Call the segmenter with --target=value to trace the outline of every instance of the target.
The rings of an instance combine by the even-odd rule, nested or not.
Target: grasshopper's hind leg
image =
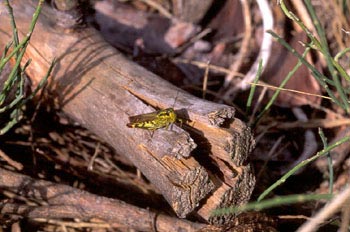
[[[152,139],[155,131],[154,129],[153,129],[151,130],[150,131],[150,136]]]

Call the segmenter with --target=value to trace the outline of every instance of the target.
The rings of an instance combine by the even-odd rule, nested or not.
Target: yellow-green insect
[[[129,117],[129,121],[130,121],[127,125],[128,127],[133,128],[138,128],[150,130],[155,130],[161,128],[167,128],[172,124],[178,121],[182,123],[182,120],[178,118],[173,108],[169,108],[161,110],[160,110],[153,112],[150,113],[137,115]]]

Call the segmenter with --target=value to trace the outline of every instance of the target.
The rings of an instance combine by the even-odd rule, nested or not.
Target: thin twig
[[[93,170],[93,165],[95,160],[97,156],[100,152],[100,145],[101,145],[99,141],[96,146],[95,151],[93,155],[90,160],[90,161],[88,165],[88,170],[91,171]]]
[[[314,217],[307,221],[299,228],[298,228],[297,232],[305,232],[316,231],[320,224],[324,222],[330,217],[336,213],[343,207],[345,206],[345,203],[349,201],[350,197],[350,186],[349,186],[333,198],[333,200],[317,213]]]
[[[230,73],[226,76],[224,84],[224,88],[229,86],[235,76],[247,55],[249,47],[249,43],[251,39],[252,35],[252,29],[251,14],[249,4],[250,1],[245,0],[241,0],[242,7],[244,14],[244,21],[245,31],[243,39],[240,47],[241,47],[237,55],[237,61],[232,64],[230,68]]]
[[[207,65],[207,66],[205,70],[203,81],[203,87],[202,94],[202,98],[205,99],[206,95],[208,82],[209,70],[210,63],[208,60]]]
[[[5,160],[8,164],[12,166],[18,170],[22,170],[23,169],[23,165],[20,163],[16,161],[15,161],[12,159],[1,150],[0,151],[0,157]]]

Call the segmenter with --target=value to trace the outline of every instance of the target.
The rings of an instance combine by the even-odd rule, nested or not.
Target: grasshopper
[[[133,128],[138,128],[150,130],[154,131],[154,130],[162,128],[167,128],[174,123],[179,122],[182,127],[183,122],[185,121],[189,121],[191,120],[186,120],[178,117],[174,109],[175,108],[166,108],[168,109],[159,110],[154,112],[143,114],[133,116],[129,117],[129,121],[130,121],[127,125],[128,127]],[[174,106],[178,96],[178,92],[174,101]]]
[[[129,117],[129,121],[130,121],[127,125],[128,127],[133,128],[140,128],[150,130],[154,130],[165,127],[166,129],[172,124],[178,121],[182,123],[182,120],[178,118],[173,108],[169,108],[161,110],[160,110],[153,112],[150,113],[137,115]]]

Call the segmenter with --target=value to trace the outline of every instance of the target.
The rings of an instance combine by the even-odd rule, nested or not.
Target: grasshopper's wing
[[[130,123],[134,123],[145,122],[155,120],[157,115],[158,111],[153,112],[144,114],[143,114],[132,116],[129,117],[129,119]]]

